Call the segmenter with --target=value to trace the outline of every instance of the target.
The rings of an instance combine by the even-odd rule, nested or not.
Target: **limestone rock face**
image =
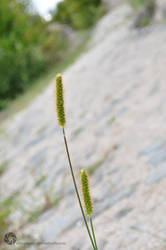
[[[156,19],[160,21],[161,20],[166,19],[166,1],[161,0],[157,0],[157,8],[158,10],[156,14]]]
[[[102,18],[93,30],[92,37],[88,49],[63,73],[66,117],[66,135],[68,139],[72,161],[78,184],[79,184],[79,168],[84,168],[91,172],[90,179],[94,211],[94,223],[99,250],[164,250],[166,246],[166,197],[166,91],[166,28],[164,24],[157,22],[145,29],[131,29],[132,11],[129,5],[125,4],[110,11]],[[6,231],[16,233],[21,242],[50,242],[50,244],[38,245],[29,245],[26,250],[57,250],[91,250],[88,237],[74,192],[63,143],[62,130],[57,126],[53,95],[53,80],[46,89],[23,110],[16,114],[3,124],[0,130],[0,209],[2,206],[1,219],[5,204],[9,205],[15,198],[11,212],[10,218],[5,219],[9,226]],[[7,245],[2,246],[0,241],[0,249],[9,250]],[[27,235],[29,240],[21,238]],[[25,249],[24,245],[17,247]]]

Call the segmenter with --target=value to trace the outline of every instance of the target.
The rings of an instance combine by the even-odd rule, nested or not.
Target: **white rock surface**
[[[74,169],[77,177],[81,166],[87,167],[101,161],[98,167],[91,177],[92,191],[94,202],[94,221],[99,250],[164,250],[166,246],[166,218],[165,214],[166,208],[165,192],[166,188],[165,170],[166,166],[166,44],[166,26],[158,24],[140,31],[131,30],[128,16],[131,9],[127,6],[122,6],[105,16],[99,23],[94,32],[89,50],[80,57],[77,62],[64,72],[65,99],[67,119],[67,126],[66,130]],[[7,135],[1,136],[0,147],[0,157],[1,161],[8,159],[9,163],[8,168],[1,177],[0,188],[2,196],[7,196],[15,190],[20,190],[20,197],[18,204],[28,211],[34,210],[45,203],[46,193],[54,198],[61,197],[58,205],[47,210],[33,223],[25,225],[19,234],[30,233],[36,240],[41,239],[51,242],[65,242],[66,245],[54,245],[34,246],[28,249],[57,249],[86,250],[91,249],[87,233],[82,221],[80,212],[73,189],[64,147],[61,129],[57,125],[53,102],[53,83],[27,107],[4,125]],[[16,205],[17,213],[17,223],[13,221],[14,227],[26,218],[24,213],[18,213],[19,209]],[[40,185],[35,185],[42,176],[46,176]]]

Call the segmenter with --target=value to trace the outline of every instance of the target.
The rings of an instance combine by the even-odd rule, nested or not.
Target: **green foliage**
[[[19,94],[20,94],[32,85],[33,79],[39,76],[42,72],[46,71],[49,66],[62,58],[62,52],[66,47],[66,40],[61,32],[54,29],[52,32],[49,31],[47,23],[38,15],[32,12],[31,9],[30,0],[18,1],[20,0],[1,0],[0,9],[0,24],[1,22],[0,31],[0,84],[0,110],[6,106],[10,100],[15,98]]]
[[[46,74],[42,75],[32,82],[32,86],[24,93],[15,99],[12,103],[12,105],[9,105],[8,109],[7,109],[0,113],[0,123],[1,121],[1,115],[4,122],[5,117],[8,117],[23,109],[40,93],[41,93],[50,82],[53,78],[58,72],[63,72],[68,67],[75,62],[75,60],[79,57],[81,53],[87,49],[87,45],[90,39],[89,32],[85,31],[81,31],[81,35],[82,34],[84,38],[78,46],[69,53],[66,53],[61,61],[54,64],[50,67],[46,73]],[[6,134],[6,132],[0,126],[0,135]],[[42,133],[46,127],[45,128],[41,128],[37,133]]]
[[[67,2],[65,1],[61,1],[63,2],[59,2],[57,6],[56,10],[55,10],[51,12],[52,16],[55,21],[58,21],[65,24],[70,24],[71,26],[72,22],[71,17]]]
[[[90,1],[84,0],[77,1],[73,0],[63,0],[65,1],[59,3],[56,10],[52,12],[52,16],[53,20],[63,23],[71,25],[73,28],[78,29],[86,29],[90,27],[96,22],[98,18],[104,14],[104,8],[102,4],[101,5],[101,0],[88,0]]]
[[[129,1],[131,5],[134,9],[139,9],[143,7],[153,8],[155,4],[155,0],[129,0]]]
[[[147,0],[129,0],[132,7],[137,9],[145,5],[145,4]]]
[[[63,33],[62,35],[62,32],[55,29],[56,30],[50,31],[52,32],[47,31],[47,39],[44,40],[42,46],[41,45],[42,52],[44,55],[45,63],[47,66],[48,67],[55,64],[55,62],[60,62],[64,57],[64,53],[66,50],[68,46],[68,42],[67,39]]]
[[[32,7],[29,0],[1,0],[0,9],[0,69],[0,111],[6,107],[10,101],[20,95],[28,89],[35,83],[35,79],[37,78],[48,70],[54,65],[56,66],[66,58],[66,51],[68,47],[68,43],[67,34],[64,32],[62,27],[44,20],[37,14],[32,11]],[[89,0],[91,1],[83,0],[79,1],[71,0],[64,0],[58,4],[57,10],[52,13],[53,18],[52,22],[56,21],[68,24],[77,29],[84,29],[89,27],[94,24],[99,17],[103,14],[103,7],[101,4],[101,0]]]

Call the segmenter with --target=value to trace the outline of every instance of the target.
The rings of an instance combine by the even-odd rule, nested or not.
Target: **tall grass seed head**
[[[81,188],[84,204],[85,210],[87,215],[90,216],[93,212],[93,207],[90,191],[90,187],[88,174],[86,170],[84,169],[82,169],[80,173]]]
[[[57,114],[57,118],[59,126],[64,127],[66,122],[65,115],[64,104],[64,100],[63,85],[62,76],[61,74],[57,74],[56,76],[55,83],[54,95],[55,101],[56,110]]]

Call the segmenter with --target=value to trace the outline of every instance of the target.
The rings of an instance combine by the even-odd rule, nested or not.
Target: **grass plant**
[[[55,102],[55,107],[57,114],[57,118],[58,124],[62,129],[63,136],[64,140],[65,148],[69,165],[70,170],[74,186],[76,194],[81,211],[84,222],[89,236],[90,241],[94,250],[98,250],[97,246],[96,241],[93,224],[91,215],[93,210],[92,207],[91,198],[90,200],[89,184],[88,177],[84,169],[81,172],[82,186],[82,190],[84,190],[85,197],[84,198],[85,211],[90,220],[90,222],[91,230],[89,226],[87,218],[85,214],[81,200],[76,181],[75,175],[74,173],[68,146],[65,130],[66,121],[64,105],[63,83],[63,80],[61,74],[56,75],[54,92]],[[87,209],[88,207],[89,205],[89,209]]]

